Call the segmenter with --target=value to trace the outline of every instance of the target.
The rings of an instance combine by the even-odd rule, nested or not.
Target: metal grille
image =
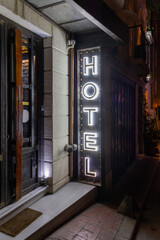
[[[113,182],[117,180],[120,176],[122,174],[135,158],[135,85],[121,77],[114,74],[112,77],[112,97],[111,101],[112,117],[112,139],[111,150],[112,166]]]

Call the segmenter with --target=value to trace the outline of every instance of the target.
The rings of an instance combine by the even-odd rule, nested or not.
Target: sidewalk
[[[160,162],[158,162],[158,166],[153,180],[147,200],[145,204],[145,206],[142,217],[141,222],[138,229],[138,233],[136,237],[136,240],[159,240],[160,238]]]
[[[102,203],[95,203],[80,214],[64,225],[52,234],[47,238],[44,240],[113,240],[111,239],[120,240],[125,240],[130,238],[130,234],[133,230],[133,227],[135,223],[135,220],[129,218],[125,218],[122,214],[118,214],[116,210],[110,208],[104,204]]]
[[[81,213],[70,221],[61,227],[50,235],[44,240],[114,240],[129,240],[133,235],[137,220],[138,220],[149,190],[157,165],[157,159],[149,157],[145,157],[144,159],[138,160],[135,164],[130,170],[107,194],[105,202],[98,202],[94,204]],[[118,208],[126,196],[128,196],[136,206],[138,208],[134,208],[129,202],[129,208],[132,208],[131,212],[135,212],[136,219],[126,216],[117,212]],[[121,208],[123,209],[128,208],[127,204]],[[127,214],[129,215],[130,211],[126,210]]]

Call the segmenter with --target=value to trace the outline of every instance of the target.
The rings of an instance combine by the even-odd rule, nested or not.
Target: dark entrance
[[[1,143],[0,174],[0,182],[1,186],[0,195],[0,202],[3,202],[2,206],[0,204],[0,208],[8,204],[14,200],[18,200],[23,195],[39,185],[41,180],[42,148],[41,148],[43,136],[42,127],[43,129],[43,113],[40,108],[43,104],[43,64],[39,59],[43,59],[42,50],[42,40],[38,37],[27,31],[17,26],[16,27],[6,20],[2,20],[1,25],[1,80],[1,117]]]
[[[116,181],[120,176],[135,159],[135,84],[130,81],[119,74],[113,73],[113,71],[111,76],[112,82],[112,96],[111,100],[112,118],[111,120],[112,124],[111,134],[112,138],[111,150],[112,158],[112,169],[113,181]]]

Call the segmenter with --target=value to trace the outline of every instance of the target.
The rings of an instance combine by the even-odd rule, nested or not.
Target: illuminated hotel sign
[[[78,110],[79,132],[78,136],[79,146],[79,180],[90,183],[96,185],[101,185],[101,75],[100,71],[101,57],[101,51],[99,47],[93,49],[81,50],[78,51],[78,67],[79,77],[78,93],[79,91],[78,100]]]

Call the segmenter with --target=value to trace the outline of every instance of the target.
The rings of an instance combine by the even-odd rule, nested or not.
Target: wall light
[[[74,47],[76,43],[77,42],[73,39],[68,39],[67,42],[67,47],[68,45],[67,50],[68,50],[72,48],[74,48]]]
[[[74,39],[68,39],[67,41],[67,45],[68,47],[75,46],[76,42]]]

